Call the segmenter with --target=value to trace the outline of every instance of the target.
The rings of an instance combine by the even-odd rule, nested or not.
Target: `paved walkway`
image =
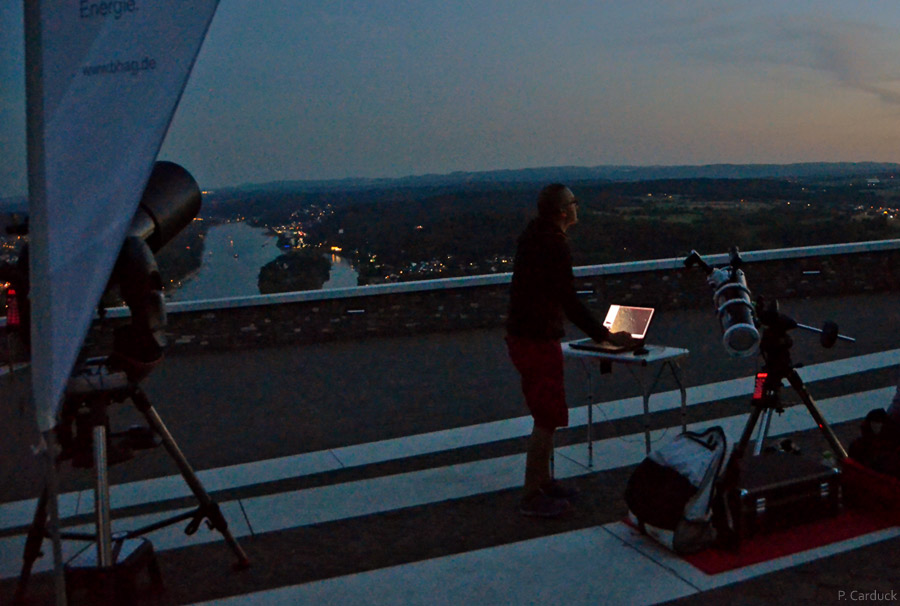
[[[187,537],[179,524],[152,533],[168,591],[141,597],[146,604],[227,603],[267,604],[322,603],[526,603],[540,600],[558,604],[639,603],[792,603],[849,601],[853,592],[899,590],[897,527],[824,549],[724,575],[704,575],[623,527],[622,491],[632,468],[644,457],[640,402],[626,373],[603,378],[604,393],[594,409],[595,467],[588,467],[585,439],[587,410],[577,371],[569,373],[572,427],[558,435],[555,473],[582,488],[575,515],[554,521],[526,520],[515,514],[530,422],[522,416],[514,374],[508,373],[495,330],[461,334],[329,345],[297,351],[288,349],[172,358],[146,384],[164,417],[252,559],[252,569],[236,574],[229,571],[230,554],[217,533],[204,530]],[[882,309],[889,324],[852,348],[825,350],[797,343],[794,359],[808,364],[799,371],[846,444],[858,431],[858,418],[889,401],[900,352],[888,334],[897,324],[895,300],[887,296],[861,299],[874,314]],[[678,322],[659,324],[667,339],[680,331],[696,340],[688,367],[689,420],[694,428],[722,424],[733,441],[743,426],[754,361],[734,361],[722,356],[720,343],[702,344],[709,316],[686,313]],[[136,460],[114,468],[115,528],[130,529],[192,507],[193,500],[163,452],[149,451]],[[0,599],[10,595],[40,477],[27,450],[26,436],[0,447],[14,456],[4,460],[0,527]],[[795,436],[809,455],[817,457],[826,446],[803,408],[793,407],[775,421],[771,434]],[[89,478],[66,477],[61,506],[69,526],[91,528]],[[678,433],[678,393],[666,384],[651,403],[655,445]],[[0,376],[0,385],[15,422],[23,381]],[[797,302],[804,314],[834,317],[836,301]],[[48,597],[48,576],[40,574],[32,580],[31,594],[38,600]],[[879,321],[858,319],[846,333],[863,335]],[[7,461],[20,461],[21,470],[11,470]],[[47,571],[46,557],[35,570]],[[303,371],[293,379],[288,367]],[[19,417],[27,436],[27,416]]]

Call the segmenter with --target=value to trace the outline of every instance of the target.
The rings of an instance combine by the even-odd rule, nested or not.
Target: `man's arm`
[[[596,341],[601,341],[607,338],[610,333],[594,316],[578,297],[574,284],[571,255],[568,245],[562,238],[555,242],[556,246],[549,253],[549,258],[552,274],[552,287],[558,295],[564,313],[568,319],[591,338]]]

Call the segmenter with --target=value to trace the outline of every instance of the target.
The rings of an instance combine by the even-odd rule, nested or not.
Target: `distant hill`
[[[343,193],[357,201],[361,199],[353,192],[418,188],[464,188],[472,190],[492,188],[498,185],[520,185],[555,182],[630,182],[675,179],[762,179],[817,178],[876,177],[900,172],[900,163],[866,162],[813,162],[785,164],[722,164],[661,166],[605,165],[590,167],[567,166],[468,172],[458,171],[445,174],[429,174],[396,178],[353,178],[326,180],[285,180],[215,188],[214,195],[208,198],[218,201],[250,192],[282,193]],[[27,212],[27,198],[21,197],[0,198],[0,214]]]
[[[292,180],[243,185],[226,189],[308,192],[345,191],[390,188],[455,186],[480,184],[487,185],[544,182],[608,181],[615,182],[702,178],[719,179],[796,178],[840,178],[856,176],[876,176],[892,173],[900,173],[900,164],[872,162],[816,162],[785,164],[729,164],[653,166],[606,165],[591,167],[566,166],[472,172],[459,171],[446,174],[430,174],[397,178],[355,178],[331,180]]]
[[[844,163],[758,164],[722,164],[699,166],[632,166],[554,167],[476,172],[456,172],[443,175],[425,175],[391,179],[360,179],[280,181],[213,190],[204,195],[202,217],[226,219],[244,217],[263,225],[278,225],[288,220],[287,216],[296,209],[328,206],[334,209],[397,203],[406,204],[452,197],[455,204],[482,201],[496,207],[497,203],[517,205],[532,199],[536,186],[557,181],[577,187],[580,195],[587,195],[586,189],[605,189],[604,195],[635,195],[634,188],[640,188],[645,193],[678,193],[701,199],[728,199],[736,197],[780,198],[795,188],[794,197],[805,197],[810,192],[801,192],[801,186],[815,183],[839,185],[841,181],[856,180],[878,177],[886,183],[893,174],[900,174],[900,164],[867,162]],[[840,193],[836,187],[831,187],[830,197]]]

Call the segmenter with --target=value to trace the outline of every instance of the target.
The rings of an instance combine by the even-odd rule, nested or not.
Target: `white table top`
[[[583,343],[590,342],[590,339],[580,339],[573,341],[561,343],[564,356],[575,357],[592,358],[603,361],[607,361],[625,364],[636,364],[644,366],[655,363],[675,360],[689,355],[689,350],[661,345],[645,344],[646,353],[625,352],[621,353],[610,353],[570,347],[574,343]]]

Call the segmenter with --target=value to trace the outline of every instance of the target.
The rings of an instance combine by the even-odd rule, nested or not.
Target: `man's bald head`
[[[547,219],[554,220],[558,218],[561,213],[565,212],[566,207],[578,201],[572,191],[566,185],[559,183],[553,183],[543,188],[539,194],[537,206],[539,216]]]

